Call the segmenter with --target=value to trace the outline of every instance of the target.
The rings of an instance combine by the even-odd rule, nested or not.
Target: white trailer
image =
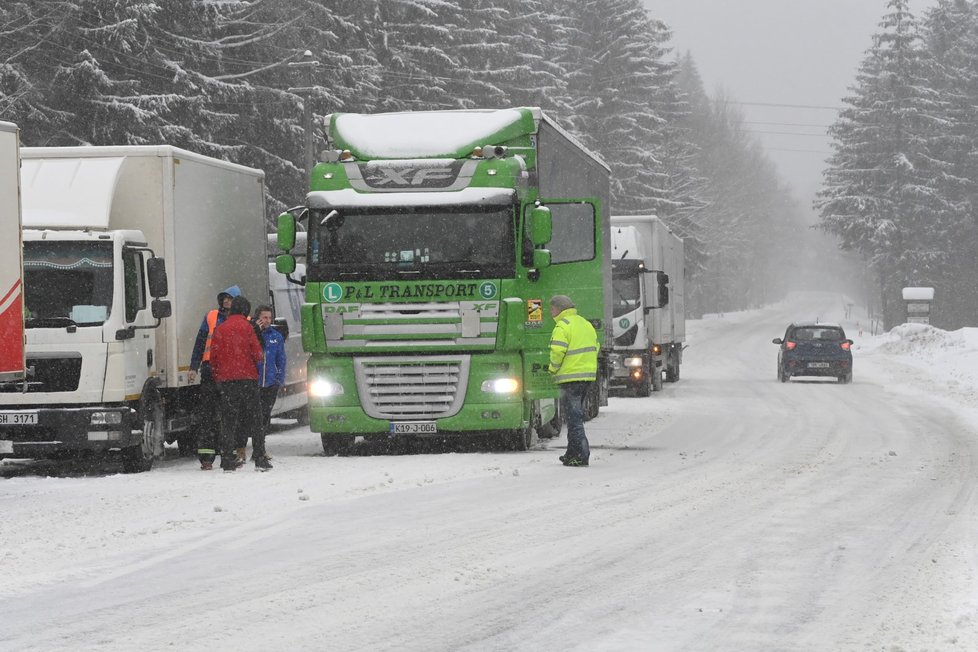
[[[664,375],[667,382],[679,380],[683,345],[685,341],[684,292],[685,269],[683,241],[655,216],[612,216],[612,249],[614,344],[615,355],[612,387],[626,388],[643,397],[661,389]]]
[[[21,252],[21,218],[19,180],[20,171],[19,134],[17,126],[8,122],[0,122],[0,343],[0,391],[20,391],[25,374],[25,362],[22,278],[23,274]],[[20,416],[0,414],[0,425],[7,419],[16,420]]]
[[[166,146],[22,148],[25,288],[28,368],[34,371],[23,394],[0,393],[0,414],[27,415],[19,425],[0,425],[0,436],[15,457],[41,457],[121,451],[125,471],[148,471],[166,442],[178,441],[182,452],[192,450],[196,442],[195,418],[200,388],[187,375],[196,335],[206,312],[216,307],[217,292],[234,284],[256,305],[270,300],[266,239],[263,172]]]

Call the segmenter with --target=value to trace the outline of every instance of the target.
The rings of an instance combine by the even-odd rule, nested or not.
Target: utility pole
[[[288,92],[300,95],[303,99],[303,122],[305,146],[305,169],[307,180],[314,165],[311,98],[316,89],[313,85],[313,72],[319,67],[320,63],[314,60],[311,50],[305,50],[301,61],[287,63],[289,67],[299,69],[303,72],[303,82],[306,86],[289,88]]]

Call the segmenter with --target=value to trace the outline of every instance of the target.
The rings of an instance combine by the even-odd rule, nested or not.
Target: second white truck
[[[18,423],[0,422],[0,442],[5,442],[6,457],[54,457],[121,452],[124,471],[149,471],[166,442],[177,441],[184,453],[193,450],[199,387],[188,380],[188,368],[196,334],[206,312],[215,307],[218,291],[235,284],[255,305],[271,301],[266,243],[263,172],[167,146],[22,148],[22,183],[24,230],[25,308],[29,378],[25,392],[0,392],[0,415],[20,415]],[[294,409],[305,408],[304,376],[284,392]],[[292,362],[304,370],[304,357]],[[275,297],[289,298],[287,287]]]
[[[666,382],[679,380],[683,346],[685,341],[684,282],[685,274],[683,241],[655,216],[612,216],[612,250],[614,345],[615,356],[612,389],[627,390],[638,396],[648,396],[653,391],[661,391],[664,374]]]

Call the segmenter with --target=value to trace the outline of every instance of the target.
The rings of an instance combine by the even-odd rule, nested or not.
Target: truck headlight
[[[308,385],[308,389],[309,395],[313,397],[322,398],[340,395],[344,393],[343,387],[338,383],[326,379],[318,378],[311,381]]]
[[[122,423],[122,412],[112,411],[110,412],[92,412],[90,419],[90,425],[117,425]]]
[[[484,392],[500,394],[512,394],[519,391],[520,385],[519,380],[515,378],[499,378],[497,379],[487,380],[483,382],[481,387]]]
[[[643,366],[643,361],[641,357],[627,357],[624,362],[625,366],[630,367],[639,367]]]

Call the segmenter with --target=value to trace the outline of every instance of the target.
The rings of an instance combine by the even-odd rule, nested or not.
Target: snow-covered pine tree
[[[465,108],[467,102],[453,94],[452,84],[459,67],[459,61],[449,53],[457,35],[453,33],[460,23],[460,6],[453,0],[363,0],[364,9],[372,13],[364,24],[378,64],[381,92],[377,100],[376,110],[382,112]]]
[[[25,141],[52,144],[172,144],[206,151],[211,141],[207,130],[222,118],[207,111],[206,93],[193,71],[193,61],[187,68],[188,50],[170,40],[169,32],[156,29],[175,14],[167,14],[159,3],[142,1],[121,3],[104,0],[80,0],[74,3],[59,3],[59,21],[44,35],[46,46],[41,57],[30,63],[32,81],[50,84],[45,94],[57,118],[48,129],[26,135]],[[210,26],[207,22],[194,22],[198,33],[207,31]]]
[[[50,79],[56,60],[50,52],[52,45],[48,37],[57,28],[62,16],[68,9],[67,2],[7,2],[0,4],[0,119],[15,122],[21,127],[25,143],[42,144],[50,131],[49,126],[58,123],[59,119],[67,121],[70,116],[62,116],[49,105]]]
[[[567,71],[567,102],[572,109],[571,126],[587,146],[600,154],[612,168],[612,204],[614,212],[623,214],[654,213],[666,194],[667,177],[662,162],[656,158],[656,150],[664,141],[665,120],[655,112],[655,104],[660,92],[660,66],[668,51],[667,45],[659,40],[663,33],[649,16],[639,0],[573,0],[563,4],[567,37],[560,62]]]
[[[821,214],[821,227],[840,236],[843,249],[859,249],[872,263],[879,274],[884,325],[888,328],[904,319],[900,288],[910,285],[937,285],[946,256],[941,221],[948,212],[947,203],[941,198],[939,178],[948,171],[947,165],[931,151],[935,132],[941,128],[939,97],[927,78],[932,70],[907,0],[890,0],[871,49],[859,70],[853,96],[844,98],[846,106],[831,129],[834,153],[824,174],[824,184],[816,204]]]
[[[935,134],[933,146],[950,165],[946,173],[941,180],[941,193],[948,203],[945,230],[947,261],[942,280],[943,296],[934,306],[936,322],[951,328],[978,325],[978,257],[974,253],[978,247],[978,6],[966,0],[942,0],[926,13],[922,28],[922,35],[935,63],[931,80],[941,95],[943,101],[941,105],[944,126]]]
[[[460,63],[459,76],[466,81],[464,95],[473,108],[500,108],[516,106],[538,106],[562,115],[567,115],[566,107],[560,104],[565,94],[564,72],[554,60],[559,23],[548,11],[543,0],[473,0],[465,6],[465,27],[458,35],[450,50]]]

